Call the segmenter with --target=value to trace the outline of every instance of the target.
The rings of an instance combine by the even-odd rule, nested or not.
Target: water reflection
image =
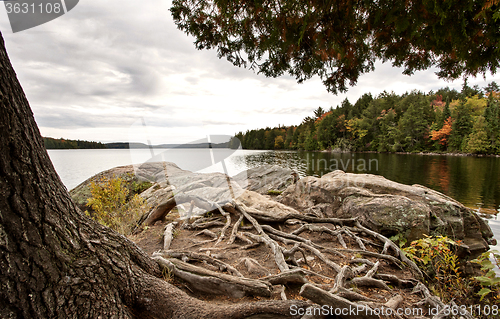
[[[302,176],[321,176],[336,169],[340,169],[347,172],[376,174],[404,184],[420,184],[444,193],[469,207],[480,208],[484,210],[497,211],[500,206],[500,158],[492,157],[444,156],[401,154],[353,153],[342,153],[279,151],[264,151],[260,152],[249,152],[231,159],[248,168],[259,166],[263,163],[290,168],[296,171]]]

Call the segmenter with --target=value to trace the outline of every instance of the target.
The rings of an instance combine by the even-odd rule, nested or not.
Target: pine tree
[[[500,154],[500,112],[499,101],[494,98],[493,94],[490,94],[488,100],[488,104],[484,114],[485,119],[486,123],[486,130],[487,134],[491,147],[490,149],[492,153]]]
[[[462,100],[457,107],[457,115],[455,120],[452,126],[452,132],[450,136],[448,145],[451,150],[458,151],[464,151],[463,146],[465,147],[466,143],[464,142],[467,138],[471,132],[472,128],[472,122],[471,111],[467,107],[464,100]]]
[[[438,76],[447,79],[456,79],[462,76],[485,74],[490,71],[494,74],[499,65],[500,58],[498,50],[500,19],[496,19],[497,4],[487,6],[487,0],[475,1],[346,1],[288,1],[276,0],[246,1],[174,0],[171,11],[178,28],[195,37],[196,49],[216,49],[219,58],[223,57],[236,66],[249,67],[268,77],[276,77],[288,74],[294,77],[300,83],[314,76],[319,76],[330,93],[346,92],[348,85],[354,85],[362,74],[373,71],[376,60],[392,61],[393,66],[404,67],[403,73],[410,75],[416,71],[435,67],[439,68]]]

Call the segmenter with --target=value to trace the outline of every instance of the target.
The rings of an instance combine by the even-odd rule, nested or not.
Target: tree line
[[[483,88],[478,86],[470,87],[465,80],[461,92],[447,87],[434,92],[424,93],[417,90],[400,95],[384,92],[375,97],[369,93],[362,95],[353,105],[347,98],[338,106],[327,111],[320,107],[314,111],[314,116],[305,117],[300,125],[282,126],[271,128],[249,130],[235,134],[244,149],[287,150],[327,150],[393,152],[454,152],[484,154],[500,154],[500,120],[499,115],[500,89],[496,82],[492,82]]]
[[[43,137],[43,141],[46,149],[102,149],[107,148],[105,144],[99,142],[80,140],[73,140],[60,138],[58,139],[47,137]]]

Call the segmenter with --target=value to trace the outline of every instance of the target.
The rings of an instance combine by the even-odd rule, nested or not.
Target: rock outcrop
[[[231,178],[221,173],[202,174],[183,170],[173,163],[157,162],[133,166],[117,167],[94,176],[71,191],[74,200],[84,205],[90,195],[90,183],[104,177],[121,177],[128,185],[145,181],[152,183],[151,187],[141,193],[149,207],[140,220],[132,239],[153,258],[164,272],[167,280],[175,280],[191,294],[206,300],[217,295],[236,299],[230,302],[240,302],[241,298],[268,298],[268,305],[274,305],[280,299],[299,304],[311,311],[325,305],[338,309],[360,309],[355,318],[382,318],[373,314],[382,309],[412,308],[421,307],[422,315],[407,318],[432,318],[430,307],[442,309],[454,305],[453,301],[448,305],[433,295],[421,281],[424,277],[422,271],[388,236],[402,234],[409,240],[420,238],[424,235],[443,235],[463,240],[473,255],[486,249],[493,235],[487,224],[472,211],[454,200],[440,193],[419,185],[409,186],[393,182],[377,175],[347,174],[341,171],[332,172],[320,178],[306,177],[297,181],[291,170],[267,166],[249,170]],[[285,190],[277,197],[266,196],[269,190]],[[351,318],[340,314],[338,318]]]
[[[100,173],[85,181],[70,192],[75,202],[83,209],[90,195],[90,182],[105,178],[120,177],[128,183],[148,181],[154,185],[141,194],[151,208],[159,206],[177,196],[178,208],[181,214],[199,215],[207,211],[188,201],[181,200],[180,195],[186,195],[185,199],[197,197],[223,205],[236,197],[248,207],[258,207],[259,211],[278,216],[294,213],[310,214],[317,217],[342,218],[356,217],[365,226],[386,236],[401,234],[409,241],[421,238],[425,235],[443,235],[463,242],[473,256],[488,249],[488,244],[495,244],[491,230],[487,224],[473,211],[450,197],[421,185],[406,185],[394,182],[378,175],[345,173],[339,170],[326,174],[320,178],[309,176],[296,181],[296,174],[291,170],[269,165],[250,169],[230,178],[222,173],[195,173],[181,169],[176,164],[167,162],[157,162],[117,167]],[[284,191],[277,199],[280,204],[260,194],[266,194],[270,190]]]
[[[293,185],[287,188],[278,199],[281,203],[292,207],[304,213],[310,213],[322,217],[350,218],[357,217],[363,225],[386,236],[401,234],[410,241],[421,238],[425,235],[444,235],[456,240],[461,240],[470,250],[473,256],[488,249],[488,244],[494,244],[493,234],[487,224],[470,209],[446,195],[420,185],[405,185],[388,180],[382,176],[367,174],[353,174],[337,170],[319,178],[310,176],[303,178]]]
[[[298,180],[298,174],[290,169],[281,167],[276,165],[264,165],[259,167],[251,168],[233,177],[233,178],[242,188],[262,194],[266,194],[270,191],[276,191],[281,192]]]

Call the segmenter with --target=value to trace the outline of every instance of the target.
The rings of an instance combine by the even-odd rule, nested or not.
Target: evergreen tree
[[[483,90],[485,94],[490,94],[492,92],[500,92],[500,88],[496,82],[494,81],[493,81],[489,83]]]
[[[425,149],[427,141],[428,141],[429,127],[431,123],[433,115],[432,107],[430,103],[430,98],[419,92],[413,92],[408,95],[398,104],[399,108],[405,110],[398,123],[400,131],[404,138],[400,142],[405,151],[420,151]]]
[[[316,135],[314,130],[308,130],[306,134],[306,138],[304,144],[304,149],[310,151],[319,149],[318,148],[317,140],[315,135]]]
[[[457,151],[463,151],[466,144],[467,144],[466,140],[471,132],[472,128],[472,118],[470,112],[465,103],[466,102],[462,100],[457,107],[457,115],[455,120],[452,126],[452,130],[449,141],[449,146],[450,150]]]
[[[178,28],[195,37],[195,46],[199,49],[216,49],[219,58],[225,58],[236,66],[249,66],[265,76],[274,77],[290,74],[300,83],[316,75],[320,77],[329,92],[336,93],[346,91],[348,85],[354,85],[362,74],[372,71],[376,60],[392,61],[393,66],[404,67],[403,74],[412,74],[416,71],[435,67],[439,68],[438,76],[442,78],[455,79],[461,76],[494,73],[499,66],[500,57],[498,51],[500,21],[497,17],[497,4],[488,4],[487,0],[475,1],[335,1],[285,1],[277,0],[246,1],[174,0],[171,11]]]
[[[493,94],[490,94],[487,107],[484,115],[486,123],[486,130],[490,145],[490,149],[492,153],[499,154],[500,152],[500,109],[498,100],[494,99]]]
[[[346,97],[342,102],[341,104],[341,108],[343,115],[344,113],[345,118],[348,118],[350,110],[351,111],[353,107],[353,106]]]
[[[314,114],[316,118],[320,118],[324,113],[325,115],[325,113],[324,109],[320,106],[319,108],[314,111]]]

